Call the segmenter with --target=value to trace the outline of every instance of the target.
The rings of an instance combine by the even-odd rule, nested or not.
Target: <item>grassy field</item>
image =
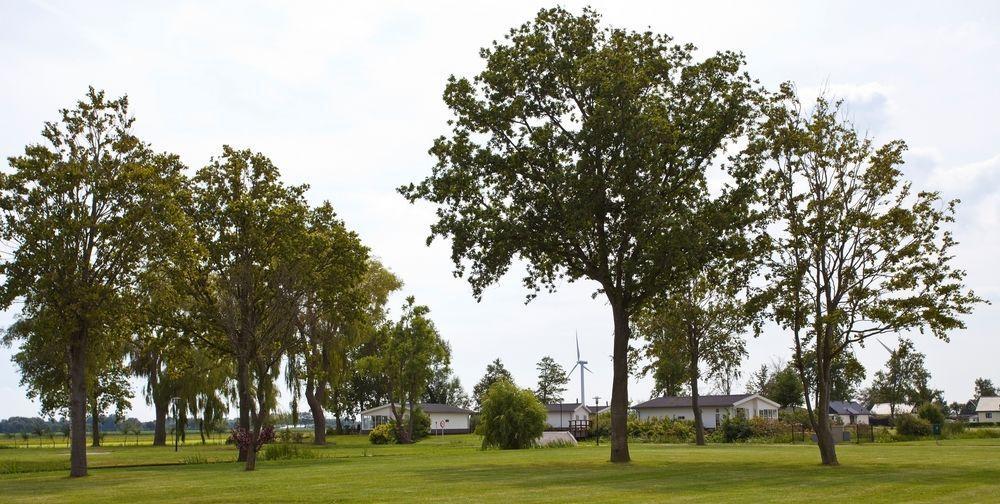
[[[819,467],[816,447],[809,445],[712,445],[708,446],[631,444],[632,464],[611,465],[606,445],[512,451],[481,451],[476,436],[434,437],[409,446],[370,446],[362,436],[335,436],[331,447],[309,448],[310,459],[261,461],[255,473],[244,473],[231,446],[189,443],[176,453],[171,448],[144,446],[107,446],[90,450],[91,476],[74,480],[67,478],[68,450],[64,447],[0,449],[0,502],[102,502],[125,500],[130,503],[153,501],[203,502],[450,501],[518,502],[531,501],[653,502],[667,500],[683,502],[775,501],[868,502],[1000,502],[1000,439],[954,440],[883,444],[843,445],[838,449],[843,466],[833,468]]]

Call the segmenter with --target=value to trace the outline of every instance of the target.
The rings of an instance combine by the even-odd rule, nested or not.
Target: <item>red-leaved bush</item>
[[[241,449],[251,446],[251,431],[238,426],[232,429],[230,440],[234,443]],[[275,437],[273,426],[267,425],[262,428],[258,436],[256,443],[253,447],[255,452],[259,452],[262,446],[273,441]]]

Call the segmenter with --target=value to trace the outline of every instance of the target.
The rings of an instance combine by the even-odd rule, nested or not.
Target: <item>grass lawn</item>
[[[110,446],[90,450],[91,476],[81,479],[67,478],[68,450],[64,447],[0,449],[0,489],[0,502],[125,502],[168,501],[193,502],[457,501],[516,502],[532,501],[653,502],[667,500],[685,502],[773,501],[874,502],[1000,502],[1000,439],[930,441],[884,444],[842,445],[837,449],[843,466],[832,468],[820,467],[817,448],[811,445],[665,445],[632,443],[632,464],[611,465],[607,445],[513,451],[480,451],[477,436],[434,437],[409,446],[370,446],[362,436],[335,436],[331,446],[313,449],[314,459],[261,461],[256,472],[247,474],[235,460],[235,449],[220,445],[187,444],[176,455],[172,448],[141,446]],[[148,467],[140,464],[175,464]]]

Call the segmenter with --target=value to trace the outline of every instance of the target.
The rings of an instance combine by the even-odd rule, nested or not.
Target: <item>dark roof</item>
[[[429,403],[420,403],[419,406],[425,413],[458,413],[471,414],[475,412],[466,409],[446,404]]]
[[[553,403],[545,405],[548,412],[557,413],[561,411],[564,412],[571,412],[580,406],[580,403]]]
[[[654,408],[691,407],[691,396],[665,396],[657,398],[632,406],[633,409]],[[738,402],[751,396],[753,394],[738,394],[734,395],[699,395],[699,407],[708,407],[731,406]]]
[[[838,401],[830,401],[829,406],[829,414],[846,415],[871,415],[870,411],[862,405],[856,402]]]

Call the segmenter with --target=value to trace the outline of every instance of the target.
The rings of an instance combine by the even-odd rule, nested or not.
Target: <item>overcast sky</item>
[[[612,323],[610,309],[603,300],[590,298],[595,285],[586,281],[562,286],[557,294],[543,295],[526,306],[519,276],[513,272],[476,303],[465,280],[453,278],[447,243],[423,244],[434,215],[429,205],[408,205],[393,189],[427,175],[433,163],[427,151],[449,117],[440,97],[448,74],[471,76],[482,67],[477,51],[550,4],[534,2],[354,2],[348,7],[324,3],[258,2],[72,2],[4,0],[0,7],[0,155],[5,160],[39,138],[43,121],[57,119],[57,109],[73,105],[91,84],[114,95],[129,94],[139,136],[159,149],[178,153],[192,170],[203,165],[226,144],[251,148],[269,155],[291,184],[310,184],[309,198],[314,204],[329,199],[347,223],[405,283],[404,293],[427,305],[441,333],[453,346],[453,367],[468,390],[480,378],[488,361],[500,357],[521,386],[535,386],[535,362],[549,354],[568,369],[575,362],[574,332],[594,374],[587,376],[587,402],[610,400]],[[917,334],[916,346],[926,354],[933,386],[944,390],[948,401],[968,400],[976,376],[1000,380],[1000,346],[994,328],[1000,320],[1000,273],[996,257],[1000,240],[1000,33],[1000,2],[838,2],[823,6],[815,2],[615,2],[591,2],[610,25],[662,32],[707,51],[730,49],[745,52],[751,73],[769,87],[792,80],[806,95],[824,87],[847,100],[853,119],[880,143],[900,137],[910,145],[904,172],[919,187],[962,199],[955,231],[960,243],[954,261],[968,271],[968,284],[995,304],[981,307],[967,319],[968,330],[954,333],[949,344]],[[37,414],[37,405],[26,399],[8,349],[0,349],[0,417]],[[744,376],[763,363],[789,358],[789,336],[773,329],[750,343]],[[870,376],[885,363],[886,351],[876,345],[859,351]],[[637,401],[649,398],[649,380],[632,379],[628,395]],[[141,418],[151,418],[150,409],[138,395],[132,412]],[[565,397],[571,402],[580,395],[576,374]],[[0,324],[6,328],[16,313],[0,313]],[[583,4],[568,2],[564,5],[578,12]]]

